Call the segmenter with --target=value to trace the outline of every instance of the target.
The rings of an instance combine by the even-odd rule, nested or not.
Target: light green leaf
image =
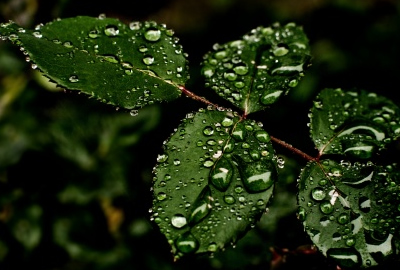
[[[366,159],[371,158],[373,154],[382,149],[400,135],[400,111],[397,105],[388,99],[373,93],[369,93],[365,91],[344,91],[340,89],[324,89],[320,93],[315,101],[310,113],[311,125],[311,137],[320,153],[320,155],[327,154],[339,154],[357,158]]]
[[[400,226],[398,196],[400,189],[399,174],[371,163],[364,164],[358,163],[352,164],[344,160],[340,163],[330,160],[325,160],[321,163],[309,162],[300,175],[298,199],[299,207],[298,215],[311,239],[321,252],[328,257],[334,260],[341,266],[347,268],[367,268],[383,263],[397,254],[397,250],[400,244],[399,232]]]
[[[79,90],[100,100],[114,105],[129,109],[139,108],[155,102],[169,101],[178,98],[181,93],[179,87],[184,84],[188,78],[187,63],[182,48],[178,43],[171,30],[166,29],[165,25],[159,25],[154,22],[133,22],[127,25],[116,19],[105,18],[101,17],[95,18],[82,16],[78,17],[56,20],[45,25],[39,25],[33,30],[24,29],[13,23],[2,24],[0,28],[0,35],[6,37],[19,46],[33,67],[40,70],[53,81],[65,88],[72,90]]]
[[[297,85],[310,61],[310,52],[308,40],[302,29],[293,23],[282,26],[275,24],[271,27],[259,27],[244,35],[241,40],[232,41],[222,45],[215,44],[212,51],[206,54],[203,62],[202,73],[206,80],[206,86],[210,87],[220,95],[245,112],[245,115],[262,110],[276,102],[281,95],[286,93],[293,87]]]
[[[200,112],[188,114],[172,136],[164,143],[164,152],[158,156],[158,163],[154,170],[154,197],[152,217],[168,240],[176,259],[188,253],[195,253],[214,252],[224,248],[230,243],[234,243],[257,222],[265,210],[268,202],[272,195],[274,184],[277,178],[276,159],[268,134],[254,121],[242,119],[230,111],[207,110],[201,109]]]

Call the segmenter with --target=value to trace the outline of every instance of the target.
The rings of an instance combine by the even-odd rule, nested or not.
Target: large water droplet
[[[221,157],[217,162],[213,168],[210,172],[210,178],[211,182],[217,189],[221,191],[225,191],[228,188],[232,178],[233,172],[233,168],[231,163],[228,159]]]
[[[171,219],[171,224],[176,228],[180,228],[184,227],[187,223],[187,221],[185,217],[181,214],[178,214],[174,215]]]
[[[154,57],[149,55],[146,55],[143,59],[143,63],[145,63],[147,65],[152,65],[154,62]]]
[[[187,231],[187,232],[178,237],[175,242],[175,245],[180,252],[185,253],[190,253],[194,252],[198,249],[199,245],[198,241],[193,234],[190,233],[190,231]]]
[[[234,72],[239,75],[244,75],[248,73],[248,67],[244,64],[239,64],[233,68]]]
[[[325,214],[329,214],[333,212],[334,210],[334,206],[330,203],[331,202],[326,200],[322,202],[321,201],[320,208],[321,212]]]
[[[161,36],[161,31],[158,29],[155,28],[147,30],[144,34],[145,39],[149,41],[153,41],[154,42],[159,40]]]
[[[211,136],[214,132],[214,129],[210,126],[206,126],[203,130],[203,134],[207,136]]]
[[[203,190],[199,196],[194,203],[192,207],[191,213],[189,219],[189,223],[193,225],[193,224],[197,224],[199,222],[205,217],[207,216],[210,211],[211,207],[211,192],[209,187],[208,186],[203,189]]]
[[[108,36],[113,37],[118,35],[119,34],[119,30],[117,26],[113,25],[109,25],[105,27],[104,33]]]
[[[265,105],[273,104],[282,94],[284,92],[281,90],[276,90],[272,92],[270,91],[265,91],[265,92],[260,98],[260,102]]]
[[[326,193],[323,188],[319,187],[314,188],[311,192],[311,195],[313,199],[317,201],[321,201],[326,197]]]
[[[249,163],[244,162],[243,159],[238,156],[234,156],[234,158],[239,164],[238,168],[244,185],[247,190],[252,193],[261,192],[266,190],[273,186],[274,183],[277,178],[277,172],[275,167],[272,162],[260,161],[253,162]]]

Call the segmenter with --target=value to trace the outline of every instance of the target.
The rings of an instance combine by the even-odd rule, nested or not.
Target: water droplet
[[[226,191],[231,181],[233,173],[233,168],[231,163],[228,159],[224,158],[220,158],[210,172],[210,178],[211,182],[218,190],[222,191]]]
[[[237,74],[235,72],[231,71],[228,71],[224,73],[224,78],[228,80],[229,81],[235,81],[237,78]]]
[[[213,68],[206,66],[204,67],[203,67],[201,71],[204,77],[205,76],[207,78],[209,78],[213,76],[215,71]]]
[[[132,30],[139,30],[141,26],[141,23],[139,22],[130,22],[129,24],[129,28]]]
[[[207,249],[207,251],[211,252],[215,252],[219,249],[218,248],[217,244],[213,242],[214,243],[210,243]]]
[[[194,252],[198,249],[199,245],[199,244],[196,238],[189,232],[191,231],[187,231],[187,232],[178,237],[175,242],[175,245],[180,252],[185,253],[190,253]]]
[[[234,72],[239,75],[244,75],[248,73],[248,67],[244,64],[240,64],[236,66],[233,69]]]
[[[96,30],[91,30],[88,35],[90,38],[94,39],[98,37],[98,31]]]
[[[159,192],[157,195],[157,199],[160,201],[162,201],[166,199],[167,198],[167,194],[163,192]]]
[[[320,209],[322,213],[327,214],[331,214],[334,210],[334,209],[333,205],[330,203],[331,202],[326,200],[320,203]]]
[[[176,228],[180,228],[184,227],[187,223],[187,221],[185,217],[181,214],[178,214],[174,215],[171,219],[171,224]]]
[[[137,116],[138,114],[138,110],[130,110],[130,115],[133,116]]]
[[[108,36],[113,37],[118,35],[119,34],[119,30],[117,26],[113,25],[109,25],[105,27],[104,33]]]
[[[250,163],[246,163],[243,159],[238,156],[234,156],[234,158],[239,164],[238,168],[244,185],[247,190],[252,193],[261,192],[266,190],[273,186],[274,183],[277,178],[277,172],[272,162],[258,161]]]
[[[39,38],[43,37],[42,36],[42,34],[40,32],[36,31],[32,33],[34,37]]]
[[[276,47],[273,51],[273,54],[276,56],[281,56],[285,55],[290,51],[284,46],[278,46],[280,47]]]
[[[181,163],[179,159],[175,159],[173,162],[173,164],[177,166],[181,164]]]
[[[321,201],[326,197],[326,193],[323,188],[319,187],[317,187],[313,189],[311,193],[312,198],[317,201]]]
[[[297,218],[301,221],[305,221],[306,217],[306,212],[305,208],[300,206],[298,209],[297,214]]]
[[[247,133],[245,127],[243,127],[243,125],[239,123],[235,128],[232,133],[231,135],[235,140],[240,141],[244,141],[247,135]]]
[[[265,91],[263,95],[260,98],[260,102],[265,105],[273,104],[282,94],[284,92],[281,90],[276,90],[272,91]]]
[[[147,55],[143,58],[143,62],[147,65],[152,65],[154,62],[154,57],[150,56],[151,55]]]
[[[235,203],[236,201],[234,197],[230,195],[225,195],[224,198],[224,202],[230,205]]]
[[[348,223],[350,219],[348,214],[344,213],[342,213],[338,216],[337,220],[339,224],[346,224]]]
[[[214,132],[214,129],[210,126],[206,126],[203,130],[203,134],[207,136],[211,136]]]
[[[209,214],[211,207],[210,201],[211,203],[211,192],[209,187],[207,185],[202,191],[199,196],[194,203],[191,212],[189,219],[189,223],[193,225],[193,224],[197,224],[199,222]]]
[[[223,119],[221,123],[223,125],[221,126],[227,127],[231,126],[233,123],[233,119],[228,117],[227,117]]]
[[[166,154],[160,154],[162,155],[158,155],[157,160],[157,162],[162,163],[166,161],[167,161],[168,157],[168,155]]]
[[[78,82],[79,81],[78,76],[74,75],[73,75],[69,77],[69,81],[73,83]]]
[[[159,40],[161,36],[161,31],[159,29],[153,28],[148,30],[144,33],[144,35],[145,39],[149,41],[153,41],[154,42]]]
[[[213,161],[209,159],[207,159],[203,164],[203,166],[208,168],[213,166],[214,165],[214,161]]]

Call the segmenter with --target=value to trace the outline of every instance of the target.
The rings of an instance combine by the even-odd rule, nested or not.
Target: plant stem
[[[292,145],[285,142],[279,139],[272,136],[270,136],[271,138],[271,140],[287,149],[288,149],[294,153],[309,161],[318,161],[318,158],[315,158],[309,155],[294,147]]]
[[[179,86],[179,88],[182,92],[184,94],[188,97],[189,97],[197,101],[203,102],[204,103],[208,105],[210,105],[214,107],[218,107],[218,105],[213,103],[209,101],[203,97],[201,97],[195,94],[187,89],[183,86]]]

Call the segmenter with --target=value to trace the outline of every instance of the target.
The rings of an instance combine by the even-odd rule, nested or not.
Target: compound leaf
[[[206,86],[210,87],[222,97],[228,100],[247,114],[262,110],[275,102],[283,94],[287,93],[289,89],[296,86],[303,75],[304,70],[309,66],[310,56],[308,40],[302,29],[293,23],[282,26],[275,24],[271,27],[258,27],[247,34],[240,40],[232,41],[222,45],[215,44],[212,51],[206,54],[203,61],[202,73],[206,80]]]
[[[45,25],[39,25],[33,30],[24,29],[12,22],[0,26],[0,35],[7,38],[19,46],[32,64],[32,68],[37,68],[53,81],[65,88],[72,90],[79,90],[103,101],[114,105],[129,109],[141,108],[145,105],[163,101],[168,101],[178,98],[181,93],[179,86],[184,84],[188,77],[187,62],[181,47],[173,36],[173,31],[166,29],[165,25],[159,25],[154,22],[133,22],[127,25],[116,19],[101,17],[97,18],[81,16],[78,17],[56,20]]]
[[[360,159],[367,159],[372,157],[374,153],[382,149],[400,135],[400,111],[397,105],[388,99],[373,93],[369,93],[363,90],[357,91],[344,91],[340,89],[323,89],[319,94],[312,107],[310,116],[311,122],[311,137],[320,153],[320,155],[327,154],[337,154]]]
[[[254,121],[244,120],[231,111],[206,110],[201,108],[200,112],[188,114],[176,130],[164,144],[164,152],[158,156],[158,162],[154,170],[155,175],[153,184],[154,198],[152,213],[152,217],[168,240],[176,259],[188,253],[195,253],[214,252],[224,248],[229,243],[233,243],[252,227],[265,211],[268,202],[272,195],[274,184],[277,178],[276,159],[269,135]]]
[[[321,163],[309,162],[300,175],[298,200],[299,206],[299,217],[313,242],[324,255],[334,260],[344,268],[368,268],[386,262],[396,256],[400,243],[399,232],[400,226],[398,201],[400,189],[400,181],[399,176],[390,166],[386,168],[369,163],[364,164],[358,163],[352,164],[346,161],[339,163],[332,160],[325,160]]]

